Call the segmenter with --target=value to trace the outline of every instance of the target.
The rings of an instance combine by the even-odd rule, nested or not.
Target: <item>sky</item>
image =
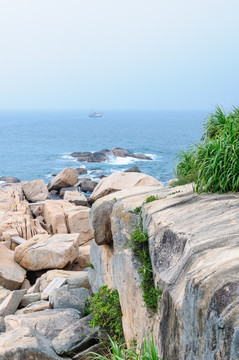
[[[61,110],[94,109],[98,111],[117,110],[207,110],[219,104],[229,109],[232,105],[239,105],[239,49],[238,43],[239,27],[239,0],[6,0],[0,0],[0,110]]]

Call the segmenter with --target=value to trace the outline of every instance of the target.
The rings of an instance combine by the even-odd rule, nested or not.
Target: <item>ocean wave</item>
[[[49,179],[51,179],[53,177],[52,174],[46,174],[45,173],[44,178]]]
[[[127,165],[134,162],[139,161],[139,159],[128,157],[109,157],[109,160],[106,162],[110,165]]]

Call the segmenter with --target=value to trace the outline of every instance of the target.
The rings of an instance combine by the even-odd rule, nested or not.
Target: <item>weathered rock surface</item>
[[[28,360],[32,359],[37,360],[61,360],[62,358],[57,355],[53,349],[51,341],[47,339],[43,336],[37,331],[27,327],[23,327],[0,335],[0,360],[7,360],[11,359],[16,360]]]
[[[238,280],[239,260],[238,234],[239,232],[239,194],[210,195],[193,193],[191,185],[169,189],[155,189],[152,193],[160,199],[144,205],[142,214],[144,227],[148,232],[154,279],[163,293],[158,313],[153,316],[149,314],[143,304],[141,291],[139,287],[140,281],[137,272],[137,262],[132,255],[129,243],[133,225],[138,222],[137,215],[128,211],[140,205],[151,194],[142,187],[141,194],[130,193],[127,197],[124,191],[117,193],[117,201],[113,199],[113,194],[97,201],[92,208],[91,214],[95,237],[100,229],[101,237],[98,241],[102,246],[92,243],[91,262],[95,269],[90,269],[91,284],[94,292],[101,285],[108,284],[118,289],[123,315],[123,326],[127,342],[135,337],[140,344],[146,333],[152,332],[162,358],[178,360],[185,359],[230,360],[239,358],[238,326],[239,322],[239,284]],[[109,202],[111,209],[100,225],[94,219]],[[108,237],[103,232],[104,226],[107,234],[110,228],[112,242],[108,243],[103,239]],[[106,222],[109,226],[105,227]]]
[[[15,314],[16,315],[26,314],[29,313],[41,311],[52,308],[50,306],[50,305],[49,301],[41,300],[31,303],[25,307],[21,309],[16,311]]]
[[[65,191],[64,196],[64,200],[68,201],[76,205],[81,206],[86,206],[87,204],[87,200],[84,194],[83,194],[78,191]]]
[[[50,191],[55,190],[59,190],[62,188],[68,187],[72,186],[76,184],[78,180],[78,171],[74,168],[65,168],[65,169],[55,176],[51,181],[48,186],[48,190]]]
[[[5,181],[7,183],[19,183],[20,181],[18,178],[12,177],[1,176],[0,179],[0,181]]]
[[[86,192],[93,192],[98,183],[94,181],[90,180],[83,180],[85,181],[81,181],[79,185],[81,190],[81,191]]]
[[[36,180],[29,181],[23,182],[21,182],[22,189],[24,193],[27,200],[32,202],[43,201],[50,197],[47,187],[45,183],[42,179],[38,179]]]
[[[75,191],[77,192],[78,190],[76,186],[76,185],[74,186],[65,188],[61,188],[59,195],[61,198],[64,198],[64,195],[66,191]]]
[[[20,245],[15,249],[15,253],[14,257],[17,262],[23,267],[29,270],[38,270],[47,269],[62,268],[77,258],[79,250],[79,234],[57,234],[52,236],[48,235],[37,235],[28,241]]]
[[[89,289],[90,287],[89,283],[88,272],[86,271],[76,271],[56,270],[50,270],[41,276],[40,281],[40,291],[42,292],[49,284],[55,277],[58,277],[66,279],[66,283],[68,284],[69,288],[70,289],[79,288],[83,287]]]
[[[24,327],[29,327],[34,329],[38,331],[47,338],[51,340],[58,336],[60,332],[78,321],[80,317],[80,313],[75,309],[67,309],[61,310],[52,309],[48,310],[43,310],[43,311],[24,314],[18,315],[9,315],[5,317],[6,332],[14,330]]]
[[[25,278],[26,272],[26,270],[21,267],[14,259],[14,252],[8,249],[2,244],[0,242],[0,285],[7,289],[11,290],[15,290],[19,289]]]
[[[90,197],[90,201],[93,202],[102,197],[112,193],[130,188],[141,186],[161,186],[163,189],[163,184],[156,179],[148,175],[141,173],[134,173],[116,172],[107,177],[102,179],[96,187]]]
[[[90,315],[86,317],[79,320],[75,323],[62,331],[58,336],[54,338],[53,342],[53,347],[57,354],[62,355],[64,354],[69,355],[73,354],[77,351],[85,350],[85,348],[98,342],[97,338],[98,336],[98,327],[92,328],[88,323],[93,317]]]
[[[26,290],[15,290],[11,292],[0,305],[0,316],[4,316],[3,317],[7,315],[14,314],[18,307],[23,297],[23,296],[26,292]]]
[[[140,174],[141,171],[139,167],[135,166],[136,167],[132,167],[124,171],[127,172],[139,172]]]
[[[77,207],[70,209],[67,213],[66,221],[67,227],[70,233],[78,233],[79,235],[79,245],[82,245],[86,243],[93,238],[93,233],[90,227],[89,217],[89,213],[90,209],[86,207]]]
[[[61,288],[59,289],[53,290],[49,297],[49,301],[53,308],[56,309],[65,309],[70,308],[77,309],[81,315],[82,317],[84,313],[85,300],[80,298],[76,295],[73,294],[68,291],[62,290]]]
[[[41,298],[41,294],[39,293],[33,293],[31,294],[24,294],[21,300],[20,305],[21,307],[25,307],[32,303],[39,301]]]
[[[48,232],[50,232],[53,234],[61,233],[63,234],[68,232],[66,224],[66,212],[70,209],[74,208],[76,206],[72,204],[71,205],[68,201],[62,200],[46,200],[43,209],[43,216],[48,228]]]

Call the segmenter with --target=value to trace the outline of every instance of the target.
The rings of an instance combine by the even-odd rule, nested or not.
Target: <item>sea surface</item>
[[[176,157],[180,150],[184,150],[193,143],[199,141],[203,132],[202,126],[207,112],[199,111],[156,111],[106,112],[102,118],[88,118],[88,112],[78,111],[22,112],[0,112],[0,176],[13,176],[23,180],[30,180],[41,178],[47,183],[52,179],[52,174],[56,174],[66,167],[86,167],[89,174],[83,176],[96,179],[103,174],[107,175],[117,171],[123,171],[133,166],[138,166],[142,172],[149,174],[166,184],[168,180],[174,177],[174,171],[177,161]],[[71,152],[88,151],[98,151],[102,149],[110,149],[114,147],[119,147],[127,149],[135,153],[142,153],[152,157],[151,161],[126,158],[118,158],[112,159],[105,163],[83,163],[70,156]]]

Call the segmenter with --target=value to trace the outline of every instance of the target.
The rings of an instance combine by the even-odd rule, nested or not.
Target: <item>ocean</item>
[[[178,152],[185,149],[192,144],[199,141],[203,132],[203,122],[207,113],[202,111],[133,111],[105,112],[103,118],[89,118],[87,111],[26,111],[17,112],[0,112],[0,151],[1,155],[0,166],[0,176],[13,176],[26,181],[41,178],[47,183],[52,179],[52,174],[56,174],[66,167],[86,167],[89,173],[83,177],[89,177],[97,181],[102,174],[108,175],[116,171],[123,171],[133,166],[138,166],[143,172],[156,178],[165,184],[174,176],[174,169],[176,165]],[[112,159],[105,163],[88,163],[78,162],[76,158],[71,157],[69,153],[84,151],[98,151],[102,149],[110,149],[114,147],[126,148],[132,152],[145,154],[151,156],[152,160],[143,160],[128,158],[120,158]]]

